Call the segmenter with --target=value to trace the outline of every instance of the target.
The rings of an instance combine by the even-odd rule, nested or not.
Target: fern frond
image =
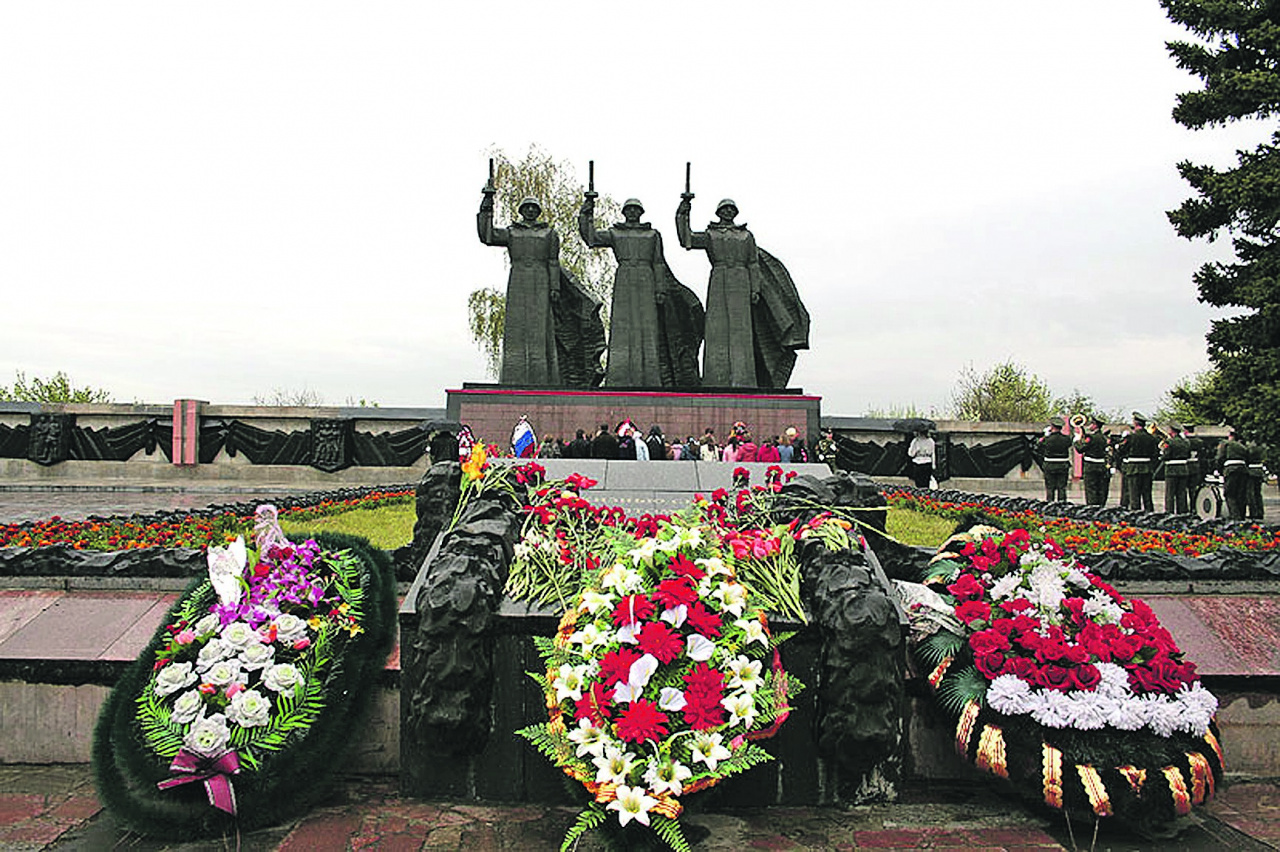
[[[561,846],[561,852],[569,852],[583,834],[598,827],[604,823],[607,817],[607,813],[601,804],[593,801],[581,812],[575,822],[566,833]]]
[[[654,833],[675,852],[692,852],[691,848],[682,831],[678,820],[669,818],[659,814],[650,814],[650,826]]]

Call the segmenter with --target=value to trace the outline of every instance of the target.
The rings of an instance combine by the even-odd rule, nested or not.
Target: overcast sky
[[[679,279],[704,296],[709,269],[705,253],[680,250],[672,226],[687,161],[693,161],[694,223],[710,221],[716,200],[732,195],[759,244],[786,263],[812,316],[811,350],[801,354],[791,383],[824,397],[824,414],[853,415],[894,406],[947,407],[959,370],[1015,359],[1063,395],[1075,386],[1109,409],[1151,408],[1176,381],[1206,367],[1204,334],[1215,312],[1197,302],[1191,274],[1230,246],[1178,239],[1164,216],[1191,192],[1174,169],[1180,159],[1226,166],[1270,131],[1258,125],[1192,132],[1171,121],[1176,94],[1199,86],[1175,67],[1163,43],[1183,36],[1153,0],[765,3],[113,3],[6,3],[0,9],[0,380],[67,370],[75,383],[108,388],[118,400],[167,403],[178,396],[241,404],[275,389],[310,389],[334,405],[362,398],[388,405],[443,406],[445,389],[487,379],[483,359],[466,334],[466,293],[505,282],[503,251],[478,244],[474,223],[490,145],[518,159],[533,142],[584,172],[594,158],[599,191],[643,200]]]

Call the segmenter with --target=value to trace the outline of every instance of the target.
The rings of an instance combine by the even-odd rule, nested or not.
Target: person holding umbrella
[[[910,460],[911,477],[916,488],[921,489],[930,488],[934,472],[936,452],[936,445],[934,440],[929,436],[928,429],[922,426],[918,426],[908,448],[908,456]]]

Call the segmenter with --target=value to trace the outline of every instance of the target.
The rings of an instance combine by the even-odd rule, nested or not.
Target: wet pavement
[[[392,777],[353,776],[341,779],[329,799],[304,817],[254,832],[196,842],[167,843],[120,830],[98,803],[86,765],[0,766],[0,846],[15,850],[81,850],[126,849],[141,852],[220,852],[227,849],[256,850],[466,850],[472,852],[556,849],[577,812],[565,807],[418,801],[399,797]],[[1043,816],[995,794],[985,785],[906,786],[897,804],[842,808],[778,808],[686,814],[682,820],[696,850],[843,850],[902,848],[1016,850],[1096,849],[1101,850],[1263,850],[1280,844],[1280,783],[1241,780],[1220,789],[1218,798],[1191,818],[1179,836],[1154,840],[1137,838],[1103,824],[1095,839],[1093,823],[1068,825],[1061,816]],[[588,834],[577,847],[584,852],[604,849],[599,837]]]

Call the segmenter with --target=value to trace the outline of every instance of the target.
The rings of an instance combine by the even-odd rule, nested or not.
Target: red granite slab
[[[0,644],[49,607],[66,593],[58,590],[0,590]]]
[[[1219,595],[1215,596],[1144,596],[1146,601],[1201,675],[1264,676],[1280,674],[1280,599],[1272,597]]]
[[[159,595],[151,607],[113,643],[99,655],[98,659],[122,661],[130,661],[136,658],[149,642],[168,611],[181,595],[175,594]]]
[[[155,605],[157,593],[89,593],[85,592],[61,597],[0,643],[0,658],[17,659],[96,659],[132,627]]]

